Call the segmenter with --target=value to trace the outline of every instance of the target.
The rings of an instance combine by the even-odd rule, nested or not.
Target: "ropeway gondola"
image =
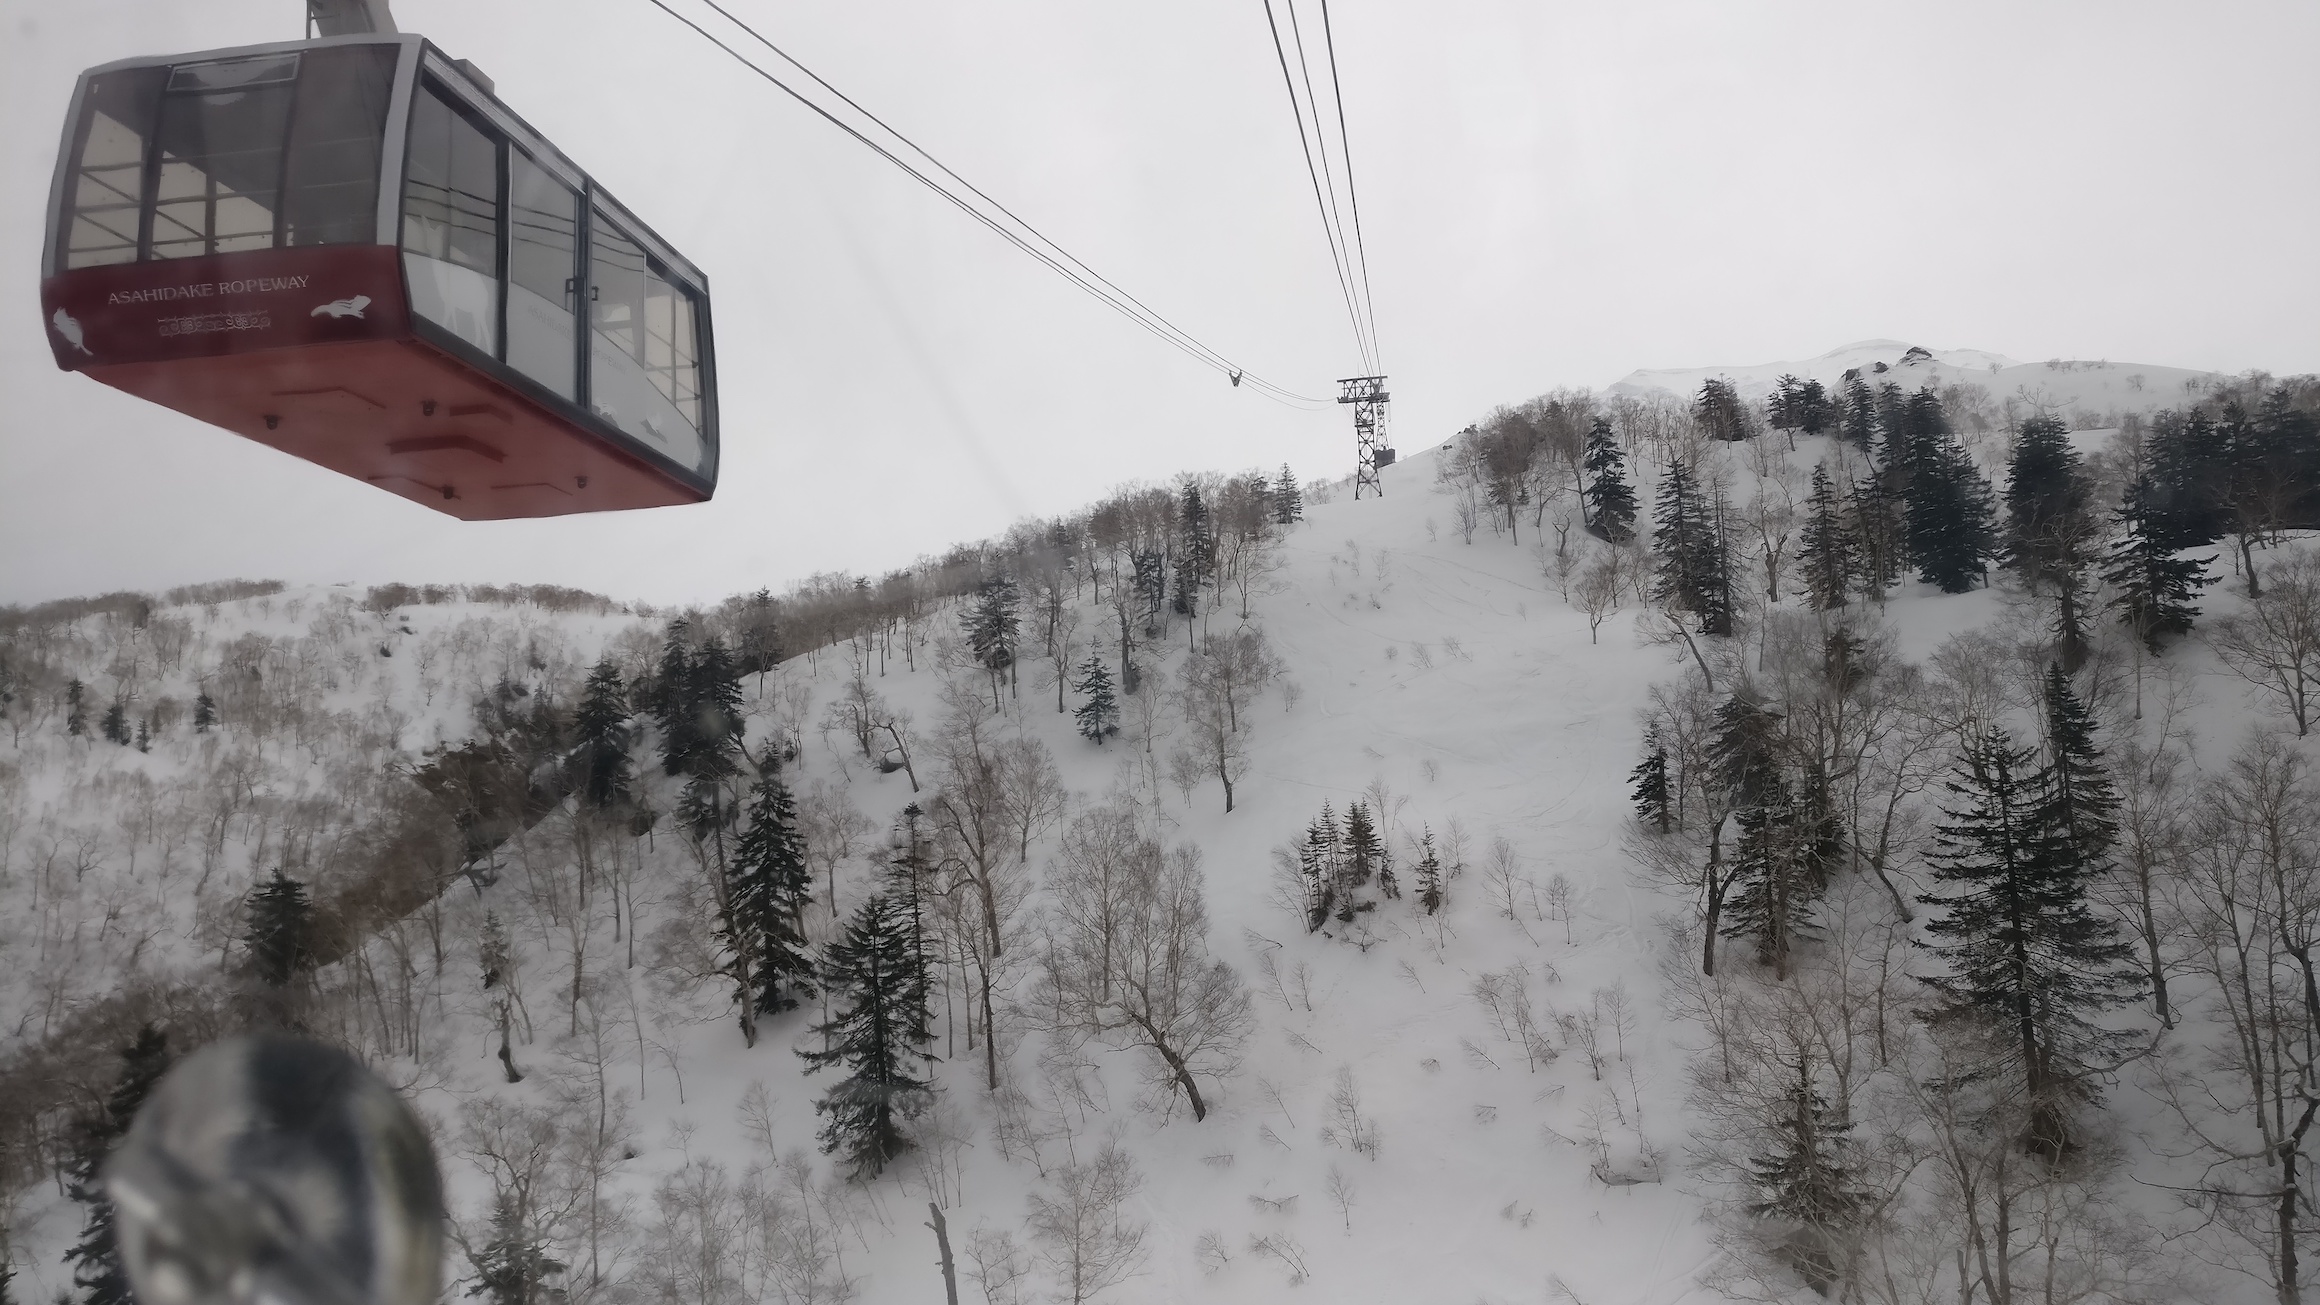
[[[112,63],[84,72],[72,100],[49,207],[41,306],[57,365],[465,520],[519,518],[705,502],[717,484],[718,427],[708,285],[705,276],[495,97],[490,80],[416,35],[396,35],[382,0],[314,0],[319,38]]]

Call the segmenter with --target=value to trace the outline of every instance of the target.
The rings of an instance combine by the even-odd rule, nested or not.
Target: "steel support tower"
[[[1357,447],[1356,500],[1362,498],[1365,486],[1371,496],[1382,496],[1379,468],[1392,464],[1394,453],[1387,441],[1387,412],[1390,396],[1386,390],[1384,375],[1340,379],[1338,403],[1353,405]]]

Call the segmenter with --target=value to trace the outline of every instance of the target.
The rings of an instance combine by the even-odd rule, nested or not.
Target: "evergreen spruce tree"
[[[288,877],[277,866],[268,880],[253,891],[248,902],[245,946],[253,974],[269,988],[286,989],[312,964],[314,910],[303,882]]]
[[[1439,914],[1445,904],[1444,875],[1429,827],[1422,832],[1419,846],[1420,856],[1413,869],[1418,905],[1429,915]]]
[[[632,768],[626,694],[619,670],[608,658],[600,661],[588,675],[574,723],[580,802],[587,809],[603,812],[627,805],[631,797]]]
[[[1807,594],[1813,608],[1824,611],[1846,606],[1859,566],[1859,547],[1823,465],[1814,466],[1806,520],[1802,530],[1800,560],[1804,568]]]
[[[2157,546],[2170,553],[2218,541],[2229,527],[2227,506],[2231,476],[2229,439],[2206,412],[2195,409],[2184,415],[2160,414],[2148,443],[2148,483],[2144,490],[2146,524]]]
[[[2130,487],[2114,517],[2121,529],[2120,541],[2106,557],[2102,579],[2116,589],[2109,605],[2153,654],[2159,653],[2161,635],[2188,633],[2198,613],[2197,595],[2213,579],[2205,574],[2206,564],[2214,558],[2178,559],[2161,539],[2152,517],[2149,478],[2138,478]]]
[[[217,723],[218,716],[215,702],[204,688],[197,692],[192,723],[196,733],[205,733]]]
[[[1326,800],[1319,817],[1308,827],[1301,862],[1319,882],[1318,890],[1308,894],[1315,912],[1308,931],[1316,929],[1333,914],[1349,921],[1354,904],[1346,888],[1342,836],[1332,806]]]
[[[1839,438],[1856,447],[1863,456],[1871,454],[1877,428],[1877,410],[1874,397],[1865,383],[1856,375],[1845,379],[1837,420]]]
[[[1798,429],[1808,436],[1818,436],[1830,429],[1836,418],[1835,406],[1827,388],[1821,381],[1814,379],[1803,383],[1797,399],[1796,414]]]
[[[980,585],[976,606],[968,619],[966,633],[970,649],[977,661],[993,679],[994,699],[999,681],[1013,667],[1020,641],[1019,592],[1013,580],[1004,575],[993,575]]]
[[[867,900],[850,918],[843,939],[830,945],[822,976],[841,1008],[831,1019],[811,1029],[824,1040],[825,1050],[799,1050],[810,1074],[835,1066],[846,1072],[815,1104],[824,1121],[818,1135],[823,1152],[842,1157],[857,1178],[872,1178],[910,1146],[901,1122],[915,1115],[929,1099],[932,1084],[911,1074],[911,1060],[930,1061],[924,973],[911,955],[902,910],[890,896],[881,893]]]
[[[512,1196],[502,1195],[495,1204],[491,1239],[473,1255],[476,1279],[465,1295],[485,1298],[489,1305],[541,1305],[549,1301],[560,1301],[565,1294],[548,1284],[568,1267],[548,1254],[548,1241],[524,1219],[521,1204]]]
[[[1108,668],[1100,657],[1092,652],[1082,667],[1079,681],[1072,687],[1085,699],[1073,713],[1081,736],[1099,745],[1111,734],[1117,732],[1119,709]]]
[[[1802,426],[1803,382],[1793,374],[1783,374],[1777,380],[1767,403],[1767,421],[1772,429],[1790,433],[1793,444],[1793,433]]]
[[[2036,768],[2031,750],[2016,747],[2002,730],[1992,730],[1970,744],[1947,788],[1959,805],[1942,808],[1949,822],[1937,826],[1931,874],[1942,890],[1919,898],[1941,912],[1927,924],[1928,946],[1946,964],[1947,972],[1924,980],[1936,995],[1935,1023],[1968,1026],[1985,1038],[1990,1055],[1968,1078],[1995,1080],[2026,1104],[2031,1115],[2025,1144],[2050,1155],[2070,1148],[2068,1109],[2074,1102],[2094,1100],[2102,1061],[2121,1053],[2131,1035],[2098,1027],[2090,1017],[2134,998],[2138,983],[2130,948],[2088,902],[2089,883],[2105,864],[2076,846],[2061,821],[2052,776]]]
[[[1284,463],[1274,484],[1271,496],[1275,523],[1283,526],[1292,525],[1303,519],[1302,494],[1288,465]]]
[[[725,925],[735,978],[743,1000],[753,1000],[758,1013],[771,1015],[796,1008],[800,998],[814,996],[814,966],[803,931],[804,912],[812,893],[811,872],[791,793],[774,765],[767,763],[754,789],[744,828],[735,845],[731,868],[731,908]],[[746,973],[741,969],[744,956],[750,962]]]
[[[1623,455],[1609,419],[1597,415],[1586,436],[1583,465],[1588,478],[1583,497],[1583,510],[1589,529],[1608,542],[1620,543],[1632,538],[1638,507],[1634,492],[1625,479]]]
[[[1343,842],[1348,882],[1355,887],[1365,886],[1371,882],[1379,865],[1382,847],[1370,812],[1365,802],[1356,801],[1350,804],[1345,815]]]
[[[1921,390],[1907,401],[1901,437],[1907,440],[1909,467],[1901,482],[1908,551],[1921,579],[1953,594],[1969,591],[1983,574],[1985,564],[1996,552],[1989,485],[1949,429],[1938,399],[1928,390]]]
[[[1630,773],[1630,793],[1639,823],[1654,827],[1659,833],[1667,833],[1673,826],[1672,795],[1667,768],[1667,753],[1656,722],[1646,728],[1644,757]]]
[[[2034,591],[2052,591],[2057,604],[2054,626],[2058,651],[2066,671],[2075,671],[2087,656],[2086,617],[2086,542],[2094,532],[2089,507],[2092,491],[2062,421],[2043,415],[2025,421],[2018,437],[2006,494],[2007,516],[2006,560]]]
[[[1198,614],[1200,593],[1213,571],[1215,543],[1210,513],[1197,485],[1188,483],[1185,487],[1180,510],[1179,526],[1182,543],[1176,559],[1176,588],[1173,609],[1180,615],[1193,616]]]
[[[1156,549],[1140,549],[1132,555],[1132,586],[1139,604],[1145,615],[1144,624],[1146,637],[1156,637],[1160,631],[1166,604],[1167,580],[1164,555]]]
[[[102,1167],[114,1144],[128,1131],[134,1115],[173,1060],[164,1034],[148,1022],[122,1052],[123,1068],[109,1097],[98,1111],[80,1121],[73,1131],[68,1197],[85,1208],[82,1236],[64,1255],[82,1295],[76,1305],[135,1305],[117,1245],[114,1208],[102,1184]]]
[[[1318,821],[1309,826],[1296,850],[1299,881],[1306,908],[1306,924],[1309,933],[1319,930],[1332,914],[1336,896],[1336,880],[1333,865],[1334,840],[1323,841]]]
[[[729,764],[734,749],[738,747],[747,727],[742,706],[741,672],[726,643],[716,636],[703,642],[692,662],[690,702],[695,716],[696,750],[702,754],[721,754]],[[693,769],[697,774],[701,768],[697,762]]]
[[[152,716],[149,712],[139,720],[133,744],[140,753],[150,753]]]
[[[1810,1057],[1799,1057],[1798,1081],[1783,1094],[1769,1123],[1769,1148],[1749,1159],[1749,1179],[1757,1197],[1745,1207],[1751,1215],[1776,1227],[1781,1235],[1779,1253],[1813,1291],[1826,1297],[1843,1271],[1848,1258],[1845,1249],[1867,1212],[1871,1199],[1858,1178],[1852,1159],[1851,1123],[1832,1107],[1815,1084]]]
[[[648,703],[658,728],[664,774],[672,776],[688,774],[700,735],[692,652],[689,642],[689,624],[681,618],[670,623]]]
[[[1746,414],[1732,381],[1722,376],[1705,380],[1694,401],[1692,415],[1702,430],[1712,439],[1722,441],[1738,441],[1749,437]]]
[[[2025,420],[2018,433],[2005,494],[2006,522],[2005,560],[2033,583],[2043,581],[2054,567],[2069,563],[2065,554],[2083,528],[2090,492],[2082,468],[2082,460],[2069,441],[2067,426],[2058,418],[2043,414]]]
[[[68,683],[66,699],[67,709],[65,723],[68,736],[77,737],[86,735],[85,686],[77,677]]]
[[[2092,713],[2073,690],[2069,678],[2057,663],[2049,663],[2042,685],[2042,700],[2048,755],[2045,778],[2049,807],[2045,817],[2067,840],[2066,851],[2085,865],[2081,873],[2091,874],[2118,840],[2120,800],[2096,740]]]
[[[101,723],[101,732],[107,741],[123,746],[130,745],[133,737],[130,729],[125,705],[119,698],[115,698],[104,713]]]
[[[1679,462],[1671,464],[1662,481],[1655,510],[1654,550],[1658,554],[1653,598],[1670,608],[1693,614],[1702,633],[1719,636],[1729,635],[1733,626],[1728,551],[1720,526],[1691,468]]]
[[[1724,937],[1753,939],[1758,959],[1784,978],[1796,944],[1818,935],[1811,914],[1826,885],[1820,861],[1811,854],[1810,842],[1785,766],[1781,718],[1746,693],[1734,693],[1718,710],[1707,756],[1727,794],[1738,834],[1709,923]]]
[[[1874,471],[1851,487],[1851,514],[1860,551],[1859,579],[1865,596],[1882,603],[1887,589],[1900,578],[1904,548],[1902,506],[1882,474]]]

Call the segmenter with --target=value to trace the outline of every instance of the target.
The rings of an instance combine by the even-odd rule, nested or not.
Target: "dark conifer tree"
[[[1904,523],[1901,501],[1890,489],[1886,476],[1874,471],[1851,487],[1851,516],[1860,550],[1859,582],[1865,596],[1882,603],[1888,588],[1900,578],[1904,552]]]
[[[2209,415],[2196,408],[2186,415],[2159,414],[2148,443],[2147,486],[2144,493],[2146,525],[2158,547],[2170,553],[2217,541],[2229,527],[2227,507],[2231,474],[2229,441]]]
[[[2138,985],[2130,948],[2088,903],[2089,882],[2101,864],[2084,856],[2059,824],[2050,784],[2028,749],[2015,747],[2003,731],[1993,730],[1971,744],[1946,787],[1958,805],[1943,808],[1949,822],[1937,826],[1932,875],[1942,890],[1919,899],[1941,913],[1927,924],[1928,947],[1945,962],[1948,972],[1925,979],[1937,998],[1936,1023],[1970,1026],[1984,1037],[1989,1055],[1968,1077],[2000,1081],[2031,1110],[2026,1144],[2054,1155],[2070,1148],[2068,1108],[2096,1096],[2095,1080],[2132,1035],[2101,1028],[2090,1017],[2133,999]]]
[[[245,946],[253,974],[269,988],[284,989],[313,964],[313,908],[304,882],[287,877],[278,866],[267,881],[254,890],[248,902]]]
[[[1823,465],[1814,466],[1799,557],[1805,571],[1805,587],[1812,607],[1824,611],[1846,606],[1859,568],[1859,544]]]
[[[2050,663],[2041,686],[2048,756],[2046,773],[2048,820],[2067,837],[2067,851],[2090,868],[2101,863],[2117,840],[2120,800],[2097,741],[2091,712],[2073,690],[2069,678],[2058,664]]]
[[[1350,804],[1345,815],[1343,842],[1347,879],[1350,885],[1357,888],[1369,884],[1380,866],[1384,850],[1367,803],[1356,801]]]
[[[1801,414],[1803,382],[1793,374],[1784,374],[1777,378],[1774,389],[1767,402],[1767,421],[1771,428],[1792,434],[1802,425]]]
[[[1728,552],[1720,524],[1691,468],[1679,462],[1671,465],[1662,480],[1655,512],[1654,549],[1658,555],[1653,597],[1668,607],[1693,614],[1702,633],[1720,636],[1731,633],[1732,613]]]
[[[117,697],[108,707],[101,720],[101,731],[107,741],[124,746],[129,745],[133,739],[124,703]]]
[[[140,753],[150,753],[153,716],[149,713],[139,719],[135,737],[134,745]]]
[[[1728,378],[1716,377],[1705,380],[1693,404],[1693,417],[1709,438],[1721,441],[1739,441],[1748,437],[1747,416],[1734,385]]]
[[[1079,680],[1073,687],[1085,700],[1074,712],[1078,730],[1082,737],[1101,745],[1107,736],[1118,731],[1119,709],[1108,668],[1100,657],[1092,653],[1082,667]]]
[[[768,588],[760,588],[745,600],[740,619],[736,653],[741,674],[754,674],[760,677],[759,686],[762,693],[764,675],[780,663],[782,652],[776,604]]]
[[[1845,1249],[1867,1212],[1871,1197],[1856,1175],[1850,1121],[1832,1107],[1815,1084],[1810,1057],[1800,1057],[1798,1081],[1783,1094],[1769,1123],[1769,1147],[1749,1160],[1750,1181],[1757,1194],[1746,1210],[1753,1216],[1774,1226],[1780,1235],[1780,1255],[1817,1294],[1828,1296],[1848,1261]]]
[[[130,1285],[120,1259],[116,1236],[115,1211],[102,1183],[102,1168],[114,1144],[127,1132],[138,1109],[173,1061],[164,1033],[148,1022],[122,1052],[122,1070],[103,1106],[74,1127],[67,1194],[85,1209],[81,1239],[65,1252],[64,1260],[73,1266],[73,1280],[82,1293],[77,1305],[135,1305]]]
[[[1291,525],[1303,519],[1302,494],[1288,465],[1284,463],[1273,486],[1271,500],[1275,523],[1284,526]]]
[[[703,642],[692,661],[690,701],[695,720],[696,749],[702,753],[720,753],[730,763],[733,750],[738,747],[746,729],[742,705],[741,672],[723,639],[713,637]]]
[[[911,954],[902,910],[891,897],[881,893],[864,902],[849,921],[843,938],[830,946],[822,978],[840,1005],[837,1015],[810,1030],[823,1039],[825,1050],[799,1049],[810,1074],[835,1066],[846,1073],[815,1105],[824,1122],[817,1135],[824,1153],[842,1157],[857,1178],[872,1178],[910,1146],[901,1122],[915,1115],[930,1098],[931,1083],[912,1074],[911,1060],[931,1061],[924,973]]]
[[[85,685],[78,678],[74,678],[68,684],[66,697],[67,709],[65,721],[68,736],[77,737],[86,735]]]
[[[1837,418],[1839,438],[1855,446],[1865,457],[1871,453],[1877,429],[1878,414],[1874,397],[1867,384],[1856,375],[1845,380]]]
[[[1647,727],[1644,757],[1630,773],[1630,793],[1638,821],[1666,834],[1673,826],[1672,792],[1667,769],[1667,753],[1656,722]]]
[[[2114,518],[2122,532],[2117,544],[2106,557],[2102,579],[2117,591],[2108,605],[2154,655],[2159,652],[2162,635],[2188,633],[2198,613],[2197,596],[2213,579],[2205,574],[2209,558],[2181,559],[2159,538],[2150,505],[2149,479],[2139,477],[2129,488]]]
[[[215,702],[204,688],[197,692],[193,717],[193,725],[196,733],[205,733],[216,724],[218,716]]]
[[[567,1267],[548,1254],[548,1240],[523,1218],[520,1202],[505,1194],[496,1201],[490,1240],[473,1255],[476,1279],[465,1294],[469,1297],[482,1297],[491,1305],[538,1305],[563,1299],[565,1293],[548,1285]]]
[[[664,773],[671,776],[687,774],[700,737],[698,705],[694,696],[695,679],[688,623],[681,618],[670,623],[664,642],[664,647],[648,703],[658,727]]]
[[[1144,614],[1143,626],[1146,637],[1151,638],[1159,635],[1167,605],[1166,557],[1159,549],[1138,549],[1132,556],[1132,586],[1139,607]]]
[[[2006,493],[2007,519],[2005,562],[2018,570],[2032,591],[2052,591],[2057,603],[2055,622],[2056,646],[2066,671],[2076,671],[2087,654],[2085,623],[2087,546],[2093,532],[2091,488],[2061,420],[2043,415],[2026,420],[2019,434]]]
[[[1420,854],[1413,870],[1418,905],[1429,915],[1439,914],[1445,903],[1444,880],[1443,872],[1429,827],[1423,831],[1419,844]]]
[[[1214,570],[1215,544],[1211,514],[1196,484],[1185,485],[1180,509],[1179,528],[1182,543],[1176,558],[1176,592],[1173,606],[1178,615],[1197,616],[1201,592]]]
[[[995,699],[998,682],[1014,666],[1020,642],[1020,594],[1015,582],[1005,575],[994,575],[983,582],[979,589],[976,606],[968,619],[966,633],[970,649],[977,661],[992,678]]]
[[[1996,553],[1989,486],[1965,450],[1948,431],[1937,400],[1927,391],[1920,391],[1908,403],[1907,420],[1911,438],[1912,462],[1903,490],[1908,549],[1921,579],[1949,593],[1967,592],[1982,577],[1987,560]]]
[[[1757,936],[1760,953],[1771,959],[1784,959],[1793,933],[1790,922],[1804,919],[1801,913],[1785,909],[1797,899],[1791,874],[1792,798],[1784,773],[1780,718],[1746,693],[1735,693],[1718,708],[1706,756],[1740,831],[1735,851],[1710,889],[1704,923],[1709,937]],[[1761,900],[1751,910],[1745,925],[1726,920],[1737,891],[1747,892],[1753,883]]]
[[[1609,419],[1597,415],[1592,422],[1586,438],[1583,463],[1588,479],[1583,499],[1588,528],[1608,542],[1621,543],[1632,537],[1638,508],[1636,498],[1624,475],[1624,457]]]
[[[588,675],[574,725],[581,805],[600,813],[628,805],[633,771],[630,753],[629,709],[622,678],[616,665],[609,658],[600,661]]]
[[[753,1001],[759,1014],[775,1014],[796,1008],[801,997],[813,997],[815,968],[803,931],[804,912],[812,893],[811,874],[792,796],[771,760],[762,768],[732,860],[731,908],[725,926],[733,973],[743,1000]]]
[[[1329,919],[1336,901],[1336,879],[1331,859],[1335,849],[1321,840],[1317,823],[1310,825],[1296,848],[1298,878],[1306,912],[1306,924],[1309,933],[1319,930]]]
[[[1805,381],[1799,391],[1796,410],[1798,429],[1808,436],[1818,436],[1829,430],[1836,420],[1835,406],[1825,385],[1817,379]]]
[[[2066,425],[2058,418],[2042,414],[2025,420],[2018,433],[2005,494],[2006,520],[2005,561],[2033,582],[2044,580],[2052,568],[2069,564],[2065,554],[2082,530],[2090,494],[2079,455],[2070,442]]]

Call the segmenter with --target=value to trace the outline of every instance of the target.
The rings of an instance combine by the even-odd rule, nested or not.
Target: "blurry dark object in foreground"
[[[428,1139],[406,1105],[370,1071],[344,1052],[282,1034],[267,1032],[212,1045],[182,1062],[159,1083],[107,1166],[105,1183],[116,1206],[119,1250],[140,1305],[433,1305],[439,1292],[443,1235],[441,1183]]]

